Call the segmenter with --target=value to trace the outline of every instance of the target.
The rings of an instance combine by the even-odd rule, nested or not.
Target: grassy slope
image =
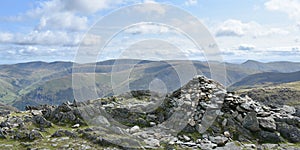
[[[294,106],[298,108],[300,108],[300,81],[296,81],[298,82],[293,82],[280,84],[264,85],[260,85],[252,87],[242,88],[238,90],[237,89],[237,93],[242,94],[246,94],[250,96],[250,97],[254,99],[262,102],[266,104],[266,105],[271,104],[277,104],[282,105],[284,104]]]
[[[269,72],[261,73],[250,75],[244,78],[238,82],[234,83],[229,89],[235,89],[256,87],[262,85],[262,86],[267,85],[279,84],[293,82],[300,81],[300,71],[297,72],[287,73]]]

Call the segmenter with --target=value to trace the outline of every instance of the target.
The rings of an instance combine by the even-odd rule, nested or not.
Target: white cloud
[[[300,20],[296,25],[297,30],[299,30],[300,32]]]
[[[235,37],[250,36],[255,38],[264,36],[279,35],[286,35],[290,32],[281,28],[277,28],[264,26],[257,23],[253,21],[249,22],[243,22],[239,20],[236,20],[230,19],[225,21],[217,27],[215,34],[218,37],[232,36]]]
[[[96,46],[100,43],[102,39],[101,36],[93,34],[89,34],[85,35],[85,36],[83,40],[82,40],[80,44],[82,45],[80,46]]]
[[[300,1],[298,0],[269,0],[265,3],[265,7],[269,10],[274,11],[278,11],[284,13],[286,13],[289,17],[290,18],[294,20],[299,21],[300,19]]]
[[[155,13],[159,15],[161,15],[165,14],[166,10],[165,11],[165,7],[162,6],[158,4],[157,5],[155,1],[150,1],[145,2],[149,5],[146,5],[136,6],[134,9],[144,14],[148,14]]]
[[[66,30],[64,29],[71,30],[83,30],[87,29],[87,25],[88,21],[87,17],[84,17],[76,16],[72,13],[68,12],[63,12],[61,13],[55,13],[51,15],[47,15],[42,17],[40,20],[40,22],[37,28],[38,30],[47,29],[57,29]]]
[[[51,30],[43,31],[39,31],[35,30],[27,34],[23,34],[17,33],[18,34],[7,33],[1,34],[0,32],[0,43],[14,44],[21,45],[55,45],[64,46],[66,45],[71,46],[75,46],[79,44],[80,40],[81,34],[75,33],[69,33],[61,31],[49,31]]]
[[[259,26],[258,24],[254,22],[244,23],[239,20],[235,20],[231,19],[229,20],[227,20],[221,24],[218,28],[216,32],[216,36],[244,36],[246,32],[252,28]]]
[[[239,45],[237,49],[240,50],[252,50],[256,48],[255,45],[247,44],[243,44]]]
[[[86,13],[91,14],[89,13],[94,13],[101,10],[110,8],[111,7],[114,5],[120,4],[123,3],[123,0],[62,0],[59,2],[63,4],[61,5],[64,5],[63,9],[71,11],[81,12],[82,13]]]
[[[13,39],[14,35],[11,33],[3,32],[5,33],[0,33],[0,43],[3,43],[11,41]]]
[[[187,2],[186,0],[184,4],[187,6],[197,5],[198,1],[199,0],[187,0]]]
[[[143,3],[158,3],[154,0],[144,0]]]
[[[127,33],[134,34],[158,34],[165,33],[169,32],[169,28],[165,26],[159,25],[148,23],[139,23],[141,24],[136,24],[136,25],[131,27],[124,31]]]
[[[124,0],[88,0],[90,1],[84,0],[51,0],[49,1],[44,1],[40,2],[37,8],[31,10],[26,13],[25,17],[40,18],[40,22],[36,29],[43,30],[53,29],[70,30],[81,31],[87,29],[88,24],[88,20],[87,16],[102,10],[108,9],[123,3],[128,2]]]

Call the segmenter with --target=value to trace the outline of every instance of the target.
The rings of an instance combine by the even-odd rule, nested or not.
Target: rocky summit
[[[293,106],[264,105],[250,98],[246,95],[240,96],[232,92],[227,92],[224,87],[220,84],[203,76],[197,76],[182,87],[174,92],[166,95],[147,91],[134,91],[120,95],[97,99],[84,102],[68,102],[58,106],[43,105],[41,106],[27,106],[26,111],[6,110],[0,110],[6,113],[0,113],[0,149],[208,149],[225,149],[229,150],[250,149],[299,149],[300,135],[300,117]]]

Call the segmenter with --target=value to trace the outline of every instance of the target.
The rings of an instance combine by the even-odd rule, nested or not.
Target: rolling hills
[[[293,82],[300,81],[300,71],[296,72],[288,73],[270,72],[267,72],[250,75],[237,82],[232,85],[231,86],[232,89],[237,88],[242,88],[253,87],[261,85],[273,84],[277,84]]]
[[[73,93],[72,82],[73,62],[29,62],[20,64],[6,65],[0,65],[0,102],[17,107],[19,109],[24,109],[24,106],[28,105],[51,104],[56,105],[66,101],[72,101],[74,98]],[[114,86],[121,87],[128,83],[130,90],[139,90],[148,89],[151,83],[154,79],[158,79],[165,83],[168,93],[180,88],[179,79],[175,68],[184,68],[189,65],[187,61],[180,60],[158,61],[127,59],[121,60],[109,60],[96,63],[96,67],[92,64],[75,64],[83,73],[83,76],[86,76],[82,82],[82,85],[93,82],[91,77],[95,77],[95,83],[99,97],[108,95],[112,95],[113,91],[110,83],[113,71],[115,77],[121,77],[128,74],[129,78],[118,83]],[[210,78],[210,68],[214,67],[218,72],[219,77],[225,74],[220,70],[225,63],[226,67],[226,81],[218,81],[226,86],[235,85],[239,87],[254,83],[255,84],[264,83],[268,81],[276,83],[278,79],[280,83],[291,81],[297,81],[299,76],[297,73],[290,73],[296,71],[300,71],[300,63],[288,62],[283,62],[263,63],[252,61],[248,61],[242,64],[238,64],[214,62],[210,62],[209,66],[207,62],[196,61],[192,61],[193,65],[196,69],[197,74],[202,74]],[[269,80],[275,73],[276,78]],[[290,75],[292,77],[285,78],[286,75]],[[88,90],[92,87],[84,87]],[[265,73],[271,71],[271,73]]]

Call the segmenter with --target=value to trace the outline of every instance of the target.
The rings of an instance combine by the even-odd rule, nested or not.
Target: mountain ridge
[[[51,82],[56,83],[67,83],[67,89],[72,88],[72,81],[71,83],[73,69],[74,65],[73,62],[62,62],[64,61],[48,62],[37,61],[35,62],[31,62],[9,65],[0,65],[0,82],[3,83],[0,89],[0,102],[12,105],[15,103],[19,105],[18,109],[25,107],[19,103],[22,102],[31,101],[36,97],[28,97],[28,95],[39,95],[40,87],[44,87],[44,91],[50,91],[45,95],[40,95],[43,97],[47,97],[48,102],[52,97],[56,97],[66,89],[64,85],[57,84],[57,86],[48,86]],[[178,87],[177,82],[176,71],[171,65],[187,65],[185,60],[178,60],[156,61],[132,59],[124,59],[120,60],[109,60],[101,62],[97,62],[96,64],[75,64],[75,67],[79,67],[88,74],[95,73],[100,78],[105,78],[108,82],[108,78],[111,74],[113,66],[126,70],[134,64],[133,73],[131,73],[131,82],[130,86],[134,89],[142,88],[143,89],[148,88],[140,85],[148,85],[150,81],[156,78],[162,79],[168,86],[169,84],[168,90],[174,90],[176,89],[171,87]],[[265,67],[259,67],[259,69],[253,67],[247,68],[244,63],[240,64],[236,64],[216,62],[210,62],[211,67],[207,62],[197,61],[192,61],[192,65],[194,65],[198,74],[202,74],[209,77],[210,75],[210,67],[221,68],[225,66],[227,74],[226,75],[226,81],[221,84],[228,86],[248,76],[270,70],[269,64]],[[276,72],[292,72],[299,63],[294,62],[282,62],[286,66],[295,66],[290,69],[292,70],[284,69],[272,70]],[[110,87],[106,85],[99,80],[96,84],[99,89],[106,91],[110,91]],[[66,98],[62,96],[61,98],[57,98],[58,105],[67,100]],[[65,95],[69,95],[68,99],[73,99],[72,93],[68,93],[73,90],[68,90],[69,92]],[[168,75],[170,77],[174,77],[173,81],[167,79]],[[258,62],[258,64],[264,66],[265,63]],[[271,64],[276,64],[281,62],[273,62]],[[286,63],[289,63],[293,65],[286,65]],[[47,88],[47,86],[53,88],[51,89]],[[44,103],[36,103],[40,105]],[[300,70],[300,64],[299,66],[299,72]]]

